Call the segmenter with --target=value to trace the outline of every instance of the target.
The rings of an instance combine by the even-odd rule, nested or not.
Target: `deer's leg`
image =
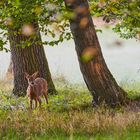
[[[35,108],[37,108],[37,99],[35,99]]]
[[[47,105],[48,103],[48,93],[46,93],[48,92],[44,93],[44,95]]]
[[[30,109],[32,109],[32,105],[33,103],[32,99],[30,99]]]
[[[39,96],[37,99],[39,103],[39,107],[41,107],[41,104],[42,102]]]

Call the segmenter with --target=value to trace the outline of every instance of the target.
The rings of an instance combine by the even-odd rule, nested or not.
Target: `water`
[[[124,40],[119,38],[116,34],[109,30],[104,29],[103,32],[98,34],[99,39],[102,49],[103,54],[105,58],[107,64],[112,73],[116,79],[119,82],[126,79],[130,81],[134,81],[136,82],[140,81],[140,62],[139,64],[140,58],[140,42],[135,40],[136,39],[130,40]],[[74,46],[74,44],[73,40],[69,40],[71,41],[66,41],[59,45],[60,46],[51,47],[45,46],[45,50],[48,60],[52,76],[63,75],[70,81],[74,83],[83,83],[83,79],[80,71],[78,62]],[[10,53],[8,53],[0,52],[0,72],[1,78],[4,78],[5,73],[8,67],[10,59]],[[45,37],[42,38],[45,39]]]

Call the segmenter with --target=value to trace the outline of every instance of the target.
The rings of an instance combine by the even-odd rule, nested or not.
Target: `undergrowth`
[[[140,136],[139,129],[140,131],[140,113],[139,109],[133,109],[126,107],[118,108],[114,109],[102,107],[98,108],[92,108],[92,103],[91,105],[92,98],[85,86],[77,85],[70,85],[67,81],[63,82],[63,79],[57,79],[56,85],[58,93],[58,95],[53,96],[49,96],[49,104],[47,105],[45,104],[45,100],[43,100],[43,105],[41,109],[30,110],[29,108],[28,97],[23,97],[17,98],[11,94],[12,88],[11,83],[2,81],[0,81],[0,139],[9,140],[15,140],[19,139],[20,140],[24,139],[29,140],[41,140],[39,139],[48,140],[53,140],[58,139],[63,140],[68,139],[73,140],[77,139],[80,140],[95,139],[100,140],[104,139],[111,140],[120,140],[118,139],[125,140],[125,139],[132,140],[138,140]],[[129,96],[133,98],[133,94],[131,91]]]

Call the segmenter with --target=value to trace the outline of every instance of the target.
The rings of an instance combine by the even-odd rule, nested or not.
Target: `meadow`
[[[59,95],[49,96],[49,103],[47,106],[43,100],[43,105],[41,109],[30,110],[27,96],[18,98],[12,95],[11,96],[12,88],[12,83],[6,80],[0,81],[0,140],[40,140],[38,139],[48,140],[94,140],[139,140],[140,136],[139,129],[140,131],[140,111],[139,107],[135,105],[131,106],[127,106],[114,109],[108,108],[110,107],[101,106],[97,108],[93,108],[91,102],[92,98],[85,85],[79,85],[77,84],[73,85],[68,82],[63,76],[55,79],[55,84]],[[129,97],[134,99],[138,97],[140,93],[128,89]]]

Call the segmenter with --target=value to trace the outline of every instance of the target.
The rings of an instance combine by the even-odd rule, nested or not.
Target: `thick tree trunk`
[[[81,71],[86,84],[89,90],[93,96],[93,104],[98,105],[102,103],[104,103],[110,106],[115,106],[119,104],[121,104],[125,102],[126,93],[125,92],[122,88],[120,88],[110,72],[106,64],[102,54],[100,45],[98,40],[93,22],[89,10],[89,8],[87,0],[78,0],[74,1],[70,2],[72,3],[67,3],[67,1],[65,1],[67,4],[68,8],[69,8],[74,11],[76,15],[75,18],[71,19],[70,22],[70,28],[74,38],[75,46],[80,66]],[[84,55],[87,55],[88,53],[92,55],[91,59],[87,62],[83,61]]]
[[[21,42],[22,41],[24,42],[29,40],[29,37],[27,37],[23,35],[14,35],[14,32],[11,30],[9,30],[9,38],[11,50],[12,60],[13,64],[14,82],[13,94],[19,96],[25,95],[26,93],[27,85],[28,85],[24,75],[25,72],[32,74],[37,71],[39,72],[39,76],[45,78],[48,82],[49,88],[49,92],[54,93],[56,93],[56,91],[52,80],[50,71],[48,65],[43,46],[41,43],[42,42],[40,33],[38,25],[34,25],[35,27],[35,37],[37,37],[33,40],[32,41],[32,45],[28,47],[22,48],[22,45],[18,46]]]

